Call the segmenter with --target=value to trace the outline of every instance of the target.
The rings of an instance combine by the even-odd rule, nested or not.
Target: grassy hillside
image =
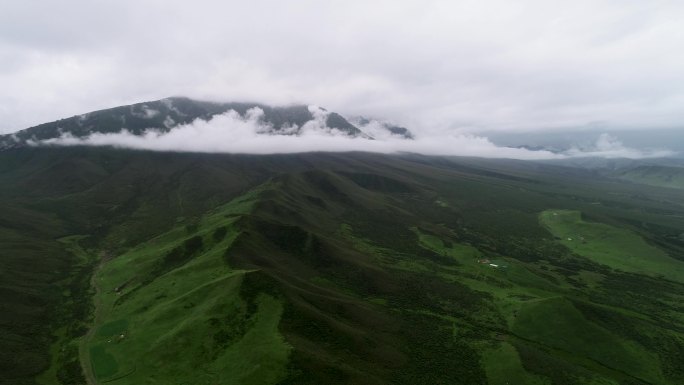
[[[565,210],[547,210],[540,215],[540,220],[562,244],[578,254],[610,267],[624,271],[663,277],[680,282],[684,282],[684,262],[670,257],[664,251],[645,242],[638,234],[623,228],[614,227],[603,223],[589,222],[582,220],[580,212]]]
[[[0,194],[17,213],[14,221],[1,222],[3,230],[34,218],[36,248],[62,250],[48,261],[66,266],[44,275],[5,256],[0,262],[32,276],[31,288],[53,280],[58,297],[43,290],[33,292],[41,302],[56,304],[54,310],[45,309],[42,316],[21,320],[22,329],[31,324],[44,337],[6,347],[44,357],[4,383],[30,383],[35,376],[41,383],[186,384],[384,384],[388,383],[467,384],[678,384],[684,382],[684,367],[679,358],[684,351],[683,283],[678,269],[684,256],[684,198],[670,190],[604,179],[584,170],[513,161],[362,154],[309,154],[278,156],[171,154],[71,148],[67,149],[31,149],[0,153]],[[30,254],[29,238],[15,252],[22,263],[35,263],[47,254]],[[56,308],[65,303],[79,304],[84,311],[69,317]],[[1,305],[21,309],[7,295]],[[24,281],[5,281],[17,291]],[[587,243],[566,241],[579,235]],[[11,333],[8,322],[1,332]],[[13,242],[8,234],[1,241]]]
[[[639,166],[619,173],[618,177],[628,181],[650,185],[674,188],[679,189],[684,189],[684,167],[675,167],[667,166],[654,165],[650,166]]]
[[[284,305],[277,299],[267,294],[249,292],[252,278],[245,277],[259,272],[231,268],[224,262],[224,256],[240,233],[235,224],[237,215],[249,209],[250,199],[242,198],[220,208],[190,229],[180,226],[161,236],[157,237],[106,263],[95,274],[97,312],[93,332],[82,341],[82,355],[89,375],[99,382],[141,383],[275,383],[284,377],[290,347],[277,330]]]

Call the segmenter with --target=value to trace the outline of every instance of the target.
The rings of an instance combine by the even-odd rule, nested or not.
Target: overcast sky
[[[176,95],[218,100],[248,100],[279,104],[292,103],[317,104],[349,115],[364,114],[395,120],[417,131],[457,133],[498,130],[516,130],[648,128],[684,127],[684,1],[613,0],[537,1],[532,0],[420,1],[298,1],[252,0],[248,1],[92,0],[1,0],[0,5],[0,132],[8,132],[88,111]]]

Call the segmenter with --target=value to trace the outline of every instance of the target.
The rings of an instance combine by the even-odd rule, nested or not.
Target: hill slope
[[[617,176],[622,179],[634,182],[656,186],[668,187],[680,189],[684,189],[684,167],[674,167],[658,165],[651,165],[647,166],[641,166],[633,168],[620,172]]]
[[[684,200],[671,190],[604,179],[589,171],[524,162],[354,153],[262,156],[155,153],[86,148],[27,148],[0,152],[0,197],[10,209],[0,224],[2,235],[21,228],[22,243],[6,235],[1,240],[14,248],[0,260],[18,278],[3,281],[7,293],[0,298],[3,308],[24,309],[24,319],[2,322],[3,351],[33,355],[37,359],[15,363],[0,383],[31,383],[35,375],[41,383],[142,383],[210,383],[375,384],[394,383],[503,384],[507,382],[548,384],[677,384],[684,381],[684,368],[678,358],[684,350],[683,284],[654,276],[647,270],[625,269],[594,257],[590,247],[574,250],[551,233],[539,216],[548,210],[573,210],[597,228],[623,229],[645,247],[631,258],[670,258],[672,264],[684,264]],[[23,292],[32,300],[15,300]],[[87,288],[91,272],[93,289]]]

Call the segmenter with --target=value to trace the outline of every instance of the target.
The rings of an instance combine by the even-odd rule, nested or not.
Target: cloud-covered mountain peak
[[[32,127],[13,134],[0,137],[0,148],[22,146],[31,143],[51,141],[64,137],[77,138],[85,138],[96,135],[127,133],[138,136],[144,135],[151,132],[166,133],[177,127],[191,124],[197,121],[208,121],[219,115],[233,113],[236,118],[256,121],[259,125],[258,134],[267,135],[299,135],[306,131],[316,130],[334,135],[372,139],[375,135],[384,134],[373,127],[372,134],[363,129],[366,125],[356,125],[341,115],[313,105],[270,106],[258,103],[239,102],[221,103],[195,100],[183,97],[173,97],[165,99],[112,108],[88,113]],[[390,133],[394,126],[387,125],[385,129]],[[403,137],[411,138],[410,133]]]
[[[648,158],[674,156],[675,152],[664,149],[642,149],[625,145],[616,137],[606,134],[600,135],[584,147],[574,143],[565,147],[533,146],[526,142],[504,145],[491,141],[489,137],[455,132],[427,133],[418,131],[415,137],[408,129],[382,120],[364,117],[347,118],[342,115],[314,105],[271,106],[257,103],[223,103],[199,101],[181,97],[176,97],[96,111],[32,127],[10,135],[0,136],[0,150],[30,146],[105,146],[157,151],[270,154],[282,153],[364,151],[386,153],[409,152],[429,155],[464,156],[527,159],[558,159],[596,157],[605,158]]]

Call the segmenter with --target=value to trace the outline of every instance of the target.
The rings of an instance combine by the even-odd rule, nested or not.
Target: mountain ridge
[[[202,101],[184,97],[171,97],[158,100],[138,103],[94,111],[33,126],[14,133],[0,136],[0,149],[20,147],[65,136],[84,138],[94,134],[115,134],[125,132],[139,136],[151,131],[166,133],[177,127],[190,124],[198,120],[208,121],[214,117],[234,111],[243,119],[255,119],[257,123],[264,126],[264,130],[259,134],[292,135],[299,135],[306,124],[314,122],[341,135],[373,139],[373,136],[364,131],[364,126],[373,123],[390,135],[406,139],[413,139],[413,135],[408,129],[388,123],[366,118],[348,119],[338,113],[311,105],[294,105],[274,106],[253,102],[220,102]]]

